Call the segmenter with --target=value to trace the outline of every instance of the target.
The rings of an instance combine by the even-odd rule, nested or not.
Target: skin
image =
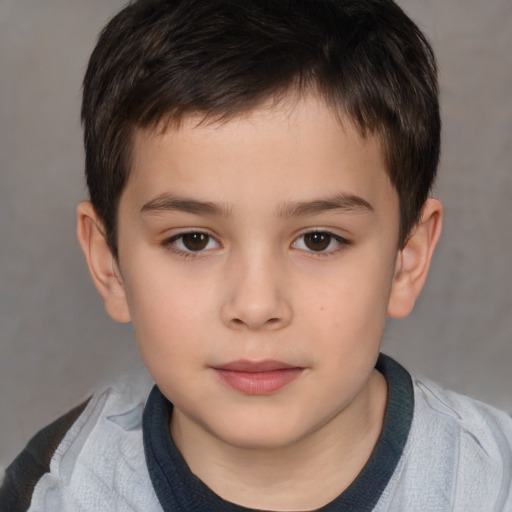
[[[267,510],[310,510],[328,503],[351,483],[367,461],[381,432],[387,393],[385,380],[373,367],[378,356],[387,315],[402,317],[409,313],[423,285],[441,228],[441,206],[436,200],[427,200],[421,220],[402,249],[398,249],[399,199],[387,175],[378,141],[370,136],[363,140],[348,120],[341,125],[328,107],[314,96],[265,106],[240,117],[220,123],[199,123],[200,117],[188,117],[181,126],[161,132],[135,131],[132,172],[119,204],[119,261],[114,259],[105,241],[103,228],[90,203],[84,201],[78,208],[78,235],[94,280],[111,316],[120,322],[132,321],[142,358],[161,391],[175,405],[169,430],[192,471],[224,499],[249,507]],[[275,391],[263,394],[242,392],[226,383],[217,368],[238,360],[255,362],[275,360],[299,369],[297,377]]]

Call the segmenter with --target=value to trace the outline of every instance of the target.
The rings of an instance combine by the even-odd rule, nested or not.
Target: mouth
[[[275,392],[289,384],[301,375],[305,368],[293,366],[279,361],[268,360],[257,362],[241,360],[218,366],[213,368],[220,378],[220,380],[232,388],[242,393],[249,395],[267,395]]]

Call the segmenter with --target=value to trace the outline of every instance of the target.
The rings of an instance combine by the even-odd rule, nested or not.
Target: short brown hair
[[[400,207],[400,245],[418,220],[435,178],[440,149],[440,126],[436,64],[433,52],[424,35],[392,0],[138,0],[127,6],[111,20],[102,32],[90,59],[83,86],[82,116],[86,156],[86,176],[91,202],[104,224],[109,245],[117,257],[116,217],[119,199],[130,172],[131,137],[134,129],[155,127],[164,120],[178,122],[191,113],[217,118],[229,118],[254,108],[271,97],[279,97],[292,90],[303,92],[314,89],[332,106],[351,120],[363,136],[374,134],[380,139],[389,176],[399,195]]]

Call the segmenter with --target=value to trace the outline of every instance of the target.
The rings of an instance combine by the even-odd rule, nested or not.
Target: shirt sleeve
[[[90,398],[41,430],[30,440],[25,448],[7,468],[0,489],[0,512],[25,512],[29,508],[33,492],[37,483],[42,476],[49,471],[52,456],[67,432],[83,411],[90,399]]]

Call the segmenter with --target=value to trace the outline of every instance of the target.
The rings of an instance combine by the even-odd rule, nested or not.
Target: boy
[[[93,397],[37,435],[7,471],[0,497],[1,510],[59,511],[78,510],[298,510],[353,511],[512,510],[511,481],[512,422],[504,413],[411,377],[397,362],[378,354],[387,315],[401,318],[410,312],[426,278],[441,227],[442,205],[428,197],[437,169],[440,130],[435,63],[429,45],[413,23],[390,0],[138,0],[115,17],[102,33],[85,77],[82,115],[85,133],[86,170],[90,199],[78,207],[78,236],[95,283],[112,318],[132,323],[148,375],[132,375],[98,391]]]

